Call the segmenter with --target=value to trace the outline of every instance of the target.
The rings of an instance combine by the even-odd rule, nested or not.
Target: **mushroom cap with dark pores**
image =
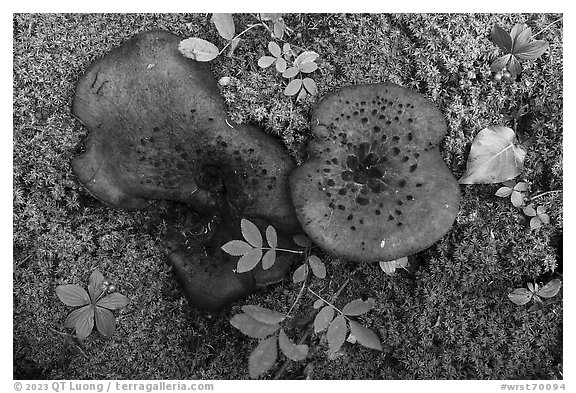
[[[146,206],[153,200],[162,199],[186,202],[197,209],[218,211],[225,202],[247,217],[263,217],[282,228],[297,228],[299,225],[289,198],[288,177],[295,165],[284,148],[278,141],[256,128],[234,124],[227,119],[227,109],[214,77],[207,65],[184,57],[177,49],[182,37],[165,31],[151,31],[138,34],[93,63],[78,82],[73,104],[73,114],[91,130],[86,142],[86,151],[72,163],[74,173],[90,193],[103,202],[118,208],[139,209]]]
[[[457,182],[443,160],[438,150],[438,144],[446,132],[446,124],[442,114],[434,105],[417,92],[389,83],[346,87],[323,98],[314,111],[312,125],[313,139],[308,146],[309,156],[307,161],[293,172],[290,179],[290,187],[297,214],[304,230],[313,242],[333,255],[360,262],[390,261],[426,249],[441,238],[450,229],[457,214],[460,194]]]

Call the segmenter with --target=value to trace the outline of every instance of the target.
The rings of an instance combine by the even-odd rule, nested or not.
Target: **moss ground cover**
[[[75,83],[91,62],[139,31],[159,28],[222,43],[206,15],[57,14],[18,14],[14,16],[13,122],[13,264],[14,378],[85,379],[224,379],[247,378],[247,357],[256,344],[229,325],[229,319],[247,302],[286,312],[298,293],[289,281],[253,294],[246,300],[218,314],[209,314],[189,308],[166,261],[163,248],[164,218],[169,204],[162,202],[136,213],[110,209],[87,194],[72,175],[70,163],[87,131],[69,114]],[[531,313],[507,300],[507,293],[532,281],[545,282],[562,274],[562,193],[549,193],[538,200],[549,212],[552,223],[531,231],[526,217],[506,199],[494,196],[499,185],[461,186],[462,201],[454,227],[442,240],[427,250],[410,257],[410,268],[391,277],[382,273],[376,264],[361,266],[325,256],[329,279],[315,284],[314,291],[331,296],[350,275],[351,279],[339,298],[342,303],[361,296],[377,298],[377,306],[363,321],[381,337],[383,353],[348,344],[335,358],[326,357],[324,344],[304,363],[289,363],[283,378],[354,379],[551,379],[562,378],[562,291],[542,311]],[[457,178],[464,173],[469,147],[477,132],[490,124],[504,124],[505,114],[529,103],[529,113],[521,119],[517,132],[527,149],[526,167],[520,178],[531,182],[531,193],[562,190],[563,75],[562,28],[561,15],[543,14],[507,15],[420,15],[285,15],[286,24],[294,31],[290,42],[320,54],[315,75],[319,97],[344,85],[388,81],[415,89],[433,101],[447,118],[449,132],[440,146],[444,159]],[[298,103],[282,94],[286,81],[271,69],[262,70],[255,64],[266,51],[269,34],[254,28],[229,59],[223,56],[211,63],[215,77],[231,77],[222,91],[234,121],[260,126],[281,140],[300,163],[310,128],[310,111],[318,98],[310,97]],[[62,283],[85,285],[91,272],[98,267],[131,301],[118,315],[116,333],[108,340],[95,332],[80,344],[63,325],[70,308],[59,302],[54,289]],[[513,83],[495,82],[489,64],[500,53],[489,37],[495,22],[506,30],[523,21],[550,43],[550,50],[536,61],[524,62],[521,79]],[[303,299],[291,335],[304,335],[314,299]],[[237,17],[239,26],[251,22],[250,15]],[[319,344],[317,336],[309,344]]]

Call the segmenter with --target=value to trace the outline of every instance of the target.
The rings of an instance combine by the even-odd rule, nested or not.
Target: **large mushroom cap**
[[[182,38],[165,31],[152,31],[139,34],[94,62],[78,82],[73,104],[73,113],[91,130],[84,154],[73,161],[73,170],[83,185],[96,197],[107,204],[126,209],[140,209],[156,198],[186,202],[199,210],[213,209],[217,212],[222,204],[228,204],[246,217],[263,217],[283,228],[295,228],[299,226],[289,198],[288,175],[295,165],[280,143],[254,127],[235,125],[227,119],[227,109],[218,89],[216,81],[206,65],[183,57],[177,47]]]
[[[459,189],[456,181],[439,154],[437,145],[446,132],[445,120],[437,108],[417,92],[389,83],[346,87],[323,98],[313,113],[312,132],[314,139],[309,143],[309,159],[293,172],[290,179],[291,192],[297,215],[306,233],[318,245],[334,255],[351,260],[368,262],[393,260],[425,249],[441,238],[450,228],[458,211]]]

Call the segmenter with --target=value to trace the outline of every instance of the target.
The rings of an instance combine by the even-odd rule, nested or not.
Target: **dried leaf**
[[[326,277],[326,268],[324,263],[315,255],[311,255],[308,259],[308,262],[314,275],[318,278],[323,279]]]
[[[305,359],[308,353],[309,349],[307,345],[297,345],[293,342],[290,339],[286,334],[282,328],[279,333],[279,339],[278,337],[279,346],[284,355],[288,358],[294,361],[300,361]]]
[[[231,325],[249,337],[261,339],[269,336],[276,332],[280,327],[277,323],[275,324],[267,324],[259,321],[245,313],[240,314],[234,315],[230,321]]]
[[[263,323],[272,325],[277,324],[283,321],[286,317],[286,315],[277,312],[266,308],[255,305],[246,305],[241,308],[244,312],[256,320]]]
[[[332,320],[333,320],[335,311],[332,306],[327,305],[318,312],[315,318],[314,323],[314,331],[316,334],[321,332],[325,330],[329,325]]]
[[[523,168],[526,153],[524,149],[516,144],[516,136],[513,130],[507,127],[501,126],[492,126],[481,130],[474,140],[469,154],[466,172],[459,181],[460,184],[471,184],[494,183],[501,182],[517,177]]]
[[[254,248],[240,258],[237,264],[237,270],[236,268],[237,273],[242,273],[250,271],[258,264],[262,257],[262,248]]]
[[[253,249],[251,245],[243,241],[239,240],[232,240],[223,245],[221,249],[227,253],[233,256],[240,256],[244,255]]]
[[[298,283],[304,281],[306,278],[308,270],[308,265],[305,263],[298,267],[295,271],[293,275],[293,283]]]
[[[207,62],[212,60],[218,56],[219,52],[218,48],[210,42],[199,38],[192,37],[181,41],[179,44],[178,49],[185,57],[198,61],[203,62]]]
[[[355,321],[350,321],[350,330],[352,335],[356,338],[359,343],[365,347],[377,350],[382,351],[381,343],[376,333]]]
[[[235,27],[233,18],[231,13],[213,13],[211,20],[214,24],[220,36],[225,39],[229,41],[233,39],[235,34]]]
[[[106,308],[110,310],[115,310],[120,309],[126,306],[129,302],[127,297],[119,293],[115,292],[108,295],[102,298],[96,302],[96,306],[102,307]]]
[[[263,270],[267,270],[273,266],[276,260],[276,250],[274,249],[270,249],[265,253],[263,258],[262,259],[262,266]]]
[[[492,41],[504,51],[504,52],[509,53],[512,51],[512,39],[510,34],[495,24],[491,31],[491,35]]]
[[[99,307],[95,307],[94,313],[95,315],[95,323],[98,330],[103,336],[108,337],[112,336],[114,332],[115,328],[115,319],[113,314],[110,310],[103,308]]]
[[[260,66],[262,68],[266,68],[268,67],[276,61],[276,58],[271,56],[262,56],[258,61],[258,66]]]
[[[330,352],[335,353],[340,349],[346,338],[347,328],[347,323],[345,318],[343,315],[339,315],[331,322],[328,328],[327,337]]]
[[[302,87],[302,80],[298,78],[291,81],[286,87],[284,91],[284,94],[288,96],[292,96],[298,93]]]
[[[517,288],[512,292],[508,294],[509,299],[514,303],[517,305],[523,305],[527,303],[532,299],[533,295],[531,292],[526,289],[522,288]]]
[[[561,286],[561,281],[558,279],[553,279],[537,291],[537,295],[545,298],[549,298],[554,297],[558,293]]]
[[[362,315],[370,311],[374,304],[370,302],[365,301],[361,299],[355,299],[346,304],[342,310],[343,313],[348,316],[357,316]]]
[[[75,307],[79,306],[83,306],[91,303],[90,298],[87,292],[81,287],[77,285],[71,284],[56,286],[56,292],[61,301],[66,305]]]
[[[261,248],[263,244],[263,240],[259,228],[255,224],[250,221],[246,219],[241,219],[241,231],[243,236],[248,243],[257,248]]]
[[[276,361],[277,357],[277,340],[276,335],[265,340],[260,341],[258,345],[250,355],[249,360],[249,374],[252,379],[256,379],[270,369]]]

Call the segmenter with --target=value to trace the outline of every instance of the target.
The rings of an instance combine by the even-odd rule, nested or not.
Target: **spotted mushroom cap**
[[[307,161],[293,172],[290,178],[291,193],[296,212],[305,232],[317,245],[336,256],[360,262],[391,261],[425,249],[440,239],[452,225],[458,210],[459,198],[458,184],[443,161],[437,145],[446,132],[446,125],[442,114],[434,105],[417,92],[389,83],[346,87],[323,98],[316,107],[312,122],[313,139],[308,146],[309,156]]]
[[[138,34],[92,63],[78,81],[72,109],[73,114],[91,131],[85,143],[86,151],[72,162],[73,171],[87,190],[100,200],[112,206],[127,209],[141,209],[157,198],[185,202],[201,211],[218,211],[224,203],[247,217],[266,218],[279,227],[296,229],[299,225],[289,198],[288,177],[295,165],[282,145],[276,140],[255,127],[234,124],[227,118],[227,109],[214,77],[206,64],[185,58],[178,50],[181,37],[166,31],[151,31]]]

